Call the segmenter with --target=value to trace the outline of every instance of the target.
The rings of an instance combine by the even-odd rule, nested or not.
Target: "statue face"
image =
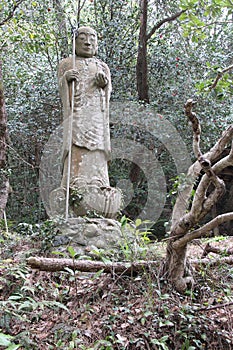
[[[78,29],[78,34],[75,41],[75,48],[76,54],[77,56],[89,58],[94,56],[96,54],[98,46],[97,41],[97,37],[96,33],[92,28],[86,27],[82,27]]]

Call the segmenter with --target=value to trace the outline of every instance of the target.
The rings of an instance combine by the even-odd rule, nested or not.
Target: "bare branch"
[[[195,311],[197,312],[204,311],[208,311],[213,310],[219,308],[221,308],[222,309],[233,305],[233,302],[228,302],[230,303],[220,304],[215,305],[208,307],[200,308]]]
[[[193,149],[195,157],[200,161],[200,159],[202,155],[200,148],[200,143],[201,127],[198,119],[196,115],[197,114],[192,111],[193,107],[196,103],[196,101],[191,100],[193,99],[188,99],[184,106],[185,110],[185,113],[189,120],[192,124],[193,132]]]
[[[209,253],[213,253],[223,255],[233,255],[233,248],[226,249],[222,249],[217,247],[211,246],[209,242],[205,247],[201,258],[205,258]]]
[[[192,110],[192,109],[196,102],[195,103],[192,99],[188,99],[185,105],[185,112],[189,120],[192,124],[193,132],[193,147],[194,153],[206,175],[202,179],[198,186],[193,200],[191,209],[189,214],[187,217],[191,222],[195,223],[200,220],[208,213],[211,208],[218,200],[222,196],[225,191],[225,185],[223,181],[219,178],[211,165],[211,163],[202,153],[200,149],[200,141],[201,129],[200,125],[199,120],[196,115]],[[209,196],[206,195],[210,183],[212,183],[215,187]],[[228,157],[224,157],[223,164],[224,167],[228,166]]]
[[[184,189],[178,193],[178,196],[175,205],[173,209],[172,220],[172,227],[177,222],[185,215],[191,194],[192,188],[193,188],[193,184],[195,180],[200,173],[201,169],[201,166],[198,160],[189,168],[187,176],[188,181]],[[216,161],[221,155],[226,146],[232,141],[233,135],[233,124],[227,128],[229,129],[224,131],[221,137],[217,142],[208,152],[202,156],[212,162]],[[217,163],[220,168],[221,161]]]
[[[173,243],[174,248],[176,248],[180,246],[184,246],[188,243],[195,239],[203,237],[209,234],[210,231],[221,224],[225,222],[232,221],[233,219],[233,212],[229,212],[229,213],[222,214],[218,216],[203,226],[202,227],[190,232],[183,237]]]
[[[221,137],[217,142],[210,150],[210,151],[205,154],[205,158],[207,158],[212,162],[216,160],[221,154],[226,146],[231,142],[232,142],[233,134],[233,124],[232,124],[224,131]]]
[[[204,218],[206,214],[210,211],[211,207],[216,203],[221,196],[225,190],[225,186],[223,181],[216,176],[225,168],[233,165],[233,152],[231,148],[229,155],[220,160],[210,169],[210,173],[207,172],[202,178],[199,184],[195,194],[190,212],[184,214],[177,220],[172,225],[172,231],[176,231],[177,236],[181,235],[185,235],[190,229],[202,219]],[[214,184],[215,188],[212,192],[207,198],[206,194],[207,190],[211,182]],[[185,244],[191,240],[183,243]],[[191,238],[193,239],[197,237]]]
[[[229,155],[220,160],[210,168],[202,178],[199,184],[197,189],[193,200],[193,204],[191,210],[191,214],[193,210],[193,212],[199,215],[199,221],[208,213],[211,208],[217,201],[225,191],[225,187],[224,183],[217,175],[225,168],[233,165],[232,148]],[[207,198],[206,192],[211,182],[215,185],[215,189]]]
[[[231,65],[225,68],[221,71],[218,72],[216,77],[213,83],[210,87],[209,90],[210,90],[214,89],[217,85],[219,81],[223,76],[224,74],[232,69],[233,69],[233,65]]]
[[[15,153],[15,157],[20,160],[27,165],[33,169],[37,168],[33,165],[34,164],[29,163],[19,155],[17,151],[7,143],[0,140],[0,145],[1,147],[1,143],[2,143],[11,150]]]
[[[77,23],[79,27],[80,21],[80,17],[81,11],[83,8],[85,4],[86,0],[83,0],[83,3],[81,3],[81,0],[78,0],[77,15]]]
[[[232,139],[231,151],[230,149],[229,158],[230,162],[233,162],[233,141]]]
[[[0,26],[2,26],[7,22],[13,17],[15,12],[18,7],[24,0],[19,0],[15,2],[15,4],[7,17],[1,22],[0,21]]]
[[[158,29],[165,23],[174,21],[175,20],[182,14],[188,10],[182,10],[169,17],[165,18],[160,21],[156,23],[149,33],[148,33],[146,37],[146,41],[148,41],[153,35],[156,31]]]
[[[194,215],[197,219],[197,221],[199,221],[203,219],[213,206],[220,198],[225,192],[225,186],[224,181],[217,177],[214,173],[212,169],[210,169],[210,171],[212,175],[208,175],[206,174],[201,180],[199,184],[193,199],[193,201],[190,213]],[[206,195],[208,189],[211,182],[213,183],[215,187],[213,191],[207,196]]]

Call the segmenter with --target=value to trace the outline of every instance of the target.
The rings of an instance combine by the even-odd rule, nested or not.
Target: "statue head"
[[[97,35],[96,31],[89,27],[79,27],[76,33],[75,46],[75,51],[77,56],[88,58],[92,57],[97,53],[98,45],[97,39]]]

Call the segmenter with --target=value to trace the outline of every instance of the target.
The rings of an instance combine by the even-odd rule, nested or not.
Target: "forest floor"
[[[22,226],[21,233],[0,233],[1,250],[0,261],[0,349],[24,349],[33,350],[66,349],[91,350],[132,349],[187,350],[204,349],[229,350],[233,349],[233,266],[222,264],[216,267],[203,266],[194,272],[196,286],[182,295],[176,292],[159,276],[165,253],[166,242],[158,242],[133,248],[128,245],[122,248],[117,257],[118,260],[145,258],[152,259],[158,262],[157,267],[136,275],[129,276],[112,274],[107,274],[102,271],[95,273],[74,272],[69,269],[62,272],[45,272],[31,269],[26,263],[28,256],[59,257],[59,252],[47,253],[49,234],[46,238],[46,230],[22,235]],[[197,241],[189,247],[188,254],[191,258],[195,257],[200,258],[207,242],[214,246],[228,248],[233,248],[233,237],[225,237],[221,236]],[[112,253],[106,254],[99,251],[91,258],[105,261],[113,259]],[[211,261],[215,254],[209,254],[208,257]]]

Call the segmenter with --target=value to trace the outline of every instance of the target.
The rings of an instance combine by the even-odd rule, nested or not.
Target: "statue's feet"
[[[122,205],[122,194],[120,190],[109,186],[104,186],[88,185],[79,189],[73,188],[71,191],[71,196],[73,207],[73,212],[78,216],[82,216],[87,214],[91,212],[95,213],[107,218],[114,218],[119,211]]]

